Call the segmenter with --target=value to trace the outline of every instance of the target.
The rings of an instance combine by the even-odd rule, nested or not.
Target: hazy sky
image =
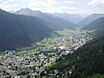
[[[55,13],[55,12],[62,13],[74,13],[79,14],[94,13],[104,13],[104,0],[0,0],[0,8],[7,11],[15,11],[20,9],[21,8],[29,8],[33,10],[39,10],[44,12]]]

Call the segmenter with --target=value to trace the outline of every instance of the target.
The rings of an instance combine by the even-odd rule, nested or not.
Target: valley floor
[[[73,52],[74,51],[86,43],[87,41],[92,40],[93,36],[89,31],[81,30],[78,29],[74,30],[65,29],[62,31],[57,31],[51,34],[50,37],[43,39],[42,41],[38,42],[35,43],[34,47],[33,47],[29,49],[23,49],[15,51],[11,51],[11,52],[6,51],[5,53],[1,53],[0,51],[0,78],[66,78],[66,74],[70,74],[73,72],[70,70],[68,70],[68,72],[62,75],[58,74],[60,73],[58,69],[50,70],[52,71],[48,72],[54,65],[58,63],[59,60],[64,60],[64,57],[62,56],[65,56],[69,54],[72,54]],[[93,77],[91,78],[95,78],[97,77]]]

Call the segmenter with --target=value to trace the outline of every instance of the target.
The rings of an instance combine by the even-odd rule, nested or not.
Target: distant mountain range
[[[77,24],[84,18],[81,16],[76,14],[72,14],[60,13],[55,13],[55,15],[59,17],[64,19],[65,20],[70,21],[68,22],[72,22],[76,24]]]
[[[84,26],[84,29],[93,30],[99,30],[100,31],[104,30],[104,17],[101,17],[97,19],[88,24],[85,28]]]
[[[81,26],[82,27],[86,26],[90,23],[96,20],[101,17],[104,17],[104,14],[92,14],[88,16],[81,20],[79,23]]]
[[[72,28],[73,30],[73,28],[78,26],[78,25],[69,21],[59,17],[53,14],[40,12],[41,11],[32,11],[31,9],[27,8],[23,9],[21,9],[18,11],[14,13],[16,14],[29,16],[33,16],[41,19],[47,22],[47,25],[49,26],[49,28],[56,30],[59,29],[68,28]],[[48,24],[50,24],[52,25],[48,25]]]
[[[101,17],[93,21],[86,26],[81,29],[92,31],[90,30],[93,30],[95,35],[94,37],[97,38],[99,38],[103,36],[104,36],[104,17]]]

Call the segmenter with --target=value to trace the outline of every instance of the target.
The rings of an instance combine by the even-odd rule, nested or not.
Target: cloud
[[[104,0],[93,0],[88,3],[88,4],[91,8],[95,10],[95,12],[100,13],[104,13]]]
[[[74,3],[74,1],[70,0],[0,0],[0,8],[6,10],[7,11],[12,10],[16,10],[20,8],[25,8],[26,7],[34,10],[38,10],[42,11],[51,10],[52,13],[52,9],[54,11],[59,8],[62,8],[64,6],[69,5]]]
[[[26,0],[0,0],[0,9],[2,9],[8,11],[15,11],[21,9],[19,8],[24,8],[28,6],[26,5],[26,3],[27,5]]]
[[[102,4],[104,4],[104,0],[93,0],[87,4],[91,5]]]
[[[27,0],[28,4],[28,7],[34,10],[39,10],[45,12],[52,12],[50,13],[59,12],[63,12],[67,10],[69,11],[72,7],[71,6],[69,7],[65,6],[68,5],[75,3],[73,2],[75,1],[67,0]]]
[[[7,0],[0,0],[0,8],[5,10],[8,11],[14,10],[14,9],[18,7],[18,5],[16,4],[11,4],[8,2],[12,0],[5,1]]]
[[[74,0],[0,0],[0,8],[7,11],[14,11],[18,10],[22,8],[29,8],[33,10],[37,10],[36,11],[38,10],[43,12],[54,13],[58,12],[59,13],[75,13],[79,14],[78,13],[82,14],[87,13],[102,12],[104,13],[103,9],[102,8],[104,7],[103,3],[104,5],[104,0],[76,0],[78,1]],[[98,5],[99,2],[99,7]]]

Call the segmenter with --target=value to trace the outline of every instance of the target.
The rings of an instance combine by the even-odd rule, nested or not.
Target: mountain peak
[[[95,13],[91,15],[104,15],[104,14],[100,13],[102,14]]]
[[[7,12],[2,9],[0,9],[0,12]]]
[[[34,12],[41,13],[41,11],[33,11],[32,9],[26,8],[21,8],[21,9],[17,11],[18,13],[18,11],[21,12]]]
[[[31,12],[32,10],[28,8],[21,8],[21,9],[16,12]]]
[[[38,11],[34,11],[28,8],[22,8],[15,13],[17,14],[28,15],[41,14],[43,12]]]

